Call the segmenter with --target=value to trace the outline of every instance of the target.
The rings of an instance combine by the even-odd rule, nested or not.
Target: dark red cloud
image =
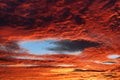
[[[120,55],[120,24],[120,16],[119,18],[120,10],[120,1],[118,0],[106,0],[108,1],[96,0],[65,0],[25,0],[27,1],[21,0],[16,1],[10,0],[3,0],[5,1],[0,1],[0,45],[3,46],[8,46],[8,49],[12,50],[13,48],[16,49],[21,49],[17,44],[16,42],[20,40],[30,40],[39,39],[39,40],[51,38],[55,38],[61,40],[84,40],[92,42],[102,43],[103,44],[99,47],[86,48],[82,54],[78,56],[68,55],[52,55],[46,56],[48,55],[41,56],[44,57],[48,57],[53,58],[53,57],[57,60],[54,62],[50,62],[50,64],[62,63],[66,64],[70,63],[86,69],[103,69],[103,65],[105,70],[106,69],[112,69],[116,67],[116,66],[119,67],[119,59],[117,59],[118,63],[111,65],[110,64],[108,68],[107,66],[109,65],[99,64],[98,64],[93,61],[107,62],[116,61],[114,60],[109,59],[105,56],[107,56],[111,54],[118,54]],[[2,55],[13,56],[13,54],[19,56],[30,55],[28,54],[23,54],[19,55],[11,52],[10,50],[10,53],[4,52],[1,51],[1,54],[0,54],[3,58],[1,59],[1,63],[7,63],[3,59],[7,60],[5,56]],[[29,63],[36,63],[34,64],[44,63],[44,62],[28,60],[18,60],[14,59],[10,62],[15,63]],[[78,62],[81,60],[92,60],[92,62]],[[7,43],[12,42],[12,45]],[[49,61],[45,63],[49,63]],[[8,62],[9,64],[9,59]],[[89,66],[84,66],[87,65]]]

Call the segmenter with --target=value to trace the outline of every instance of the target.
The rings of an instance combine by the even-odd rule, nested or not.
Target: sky
[[[72,71],[79,68],[79,69],[91,71],[93,70],[98,71],[120,71],[120,20],[119,22],[120,16],[120,1],[118,0],[0,0],[0,64],[0,70],[4,70],[2,69],[4,65],[5,65],[9,67],[17,66],[25,66],[29,67],[29,65],[38,65],[45,68],[48,67],[49,69],[57,67],[67,67],[68,68],[73,67]]]
[[[51,43],[57,41],[55,40],[44,40],[42,41],[27,41],[23,42],[25,41],[19,43],[19,45],[23,48],[27,49],[29,52],[30,53],[41,55],[42,54],[51,54],[56,52],[53,52],[47,49],[47,48],[51,48],[57,46]]]
[[[82,52],[84,49],[85,48],[95,46],[99,46],[100,44],[92,42],[82,40],[80,41],[76,41],[62,40],[53,39],[49,40],[41,40],[43,41],[38,40],[26,41],[21,41],[18,43],[21,48],[27,49],[29,53],[41,55],[44,54],[72,54],[74,55],[82,53]]]
[[[114,54],[110,55],[109,54],[108,58],[115,59],[120,57],[120,55]]]

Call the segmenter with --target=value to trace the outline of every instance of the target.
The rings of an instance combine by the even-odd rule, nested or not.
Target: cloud
[[[106,56],[111,59],[119,59],[120,57],[120,55],[115,54],[111,54],[111,55]]]
[[[10,56],[8,57],[12,59],[13,57],[13,59],[26,60],[33,60],[34,62],[34,60],[38,61],[36,60],[41,61],[56,61],[54,59],[48,58],[44,58],[40,57],[36,58],[38,57],[34,57],[30,56],[32,57],[28,56]]]
[[[51,72],[59,73],[63,73],[61,74],[65,73],[69,73],[73,71],[75,69],[73,68],[62,68],[64,69],[60,68],[62,69],[52,69]]]
[[[74,72],[104,72],[104,70],[90,70],[78,69],[74,69],[73,73]]]
[[[5,43],[1,44],[0,49],[1,50],[12,53],[12,52],[15,53],[23,53],[28,51],[20,47],[17,41],[9,41],[7,42],[3,42]]]
[[[68,0],[59,0],[55,2],[54,1],[54,0],[50,1],[50,0],[46,2],[46,0],[28,0],[30,1],[21,0],[17,1],[13,0],[7,1],[9,0],[5,0],[0,2],[0,47],[3,46],[10,52],[8,53],[4,51],[0,51],[0,57],[4,56],[23,55],[29,55],[25,53],[19,54],[18,54],[13,53],[17,50],[21,50],[21,49],[17,43],[17,41],[24,40],[41,40],[50,38],[54,38],[62,41],[54,43],[58,45],[59,46],[52,49],[51,50],[57,51],[57,52],[62,50],[68,52],[72,52],[84,50],[83,54],[82,55],[78,55],[77,57],[73,56],[67,57],[70,55],[58,55],[58,53],[55,57],[54,55],[48,56],[56,59],[59,60],[53,63],[68,63],[72,62],[76,64],[80,67],[84,67],[84,65],[88,64],[93,66],[88,68],[92,68],[99,69],[105,68],[110,69],[115,67],[116,66],[108,65],[112,67],[110,67],[104,66],[104,67],[98,64],[94,64],[85,62],[79,62],[78,59],[83,60],[96,60],[105,61],[103,60],[109,61],[109,60],[106,56],[111,55],[109,54],[115,53],[120,54],[120,41],[119,12],[120,8],[119,5],[120,1],[112,0],[105,1],[101,1],[100,3],[96,0],[91,1],[87,0],[76,0],[74,1],[70,0],[68,3]],[[100,42],[103,45],[98,46]],[[19,59],[18,62],[22,62]],[[24,60],[23,62],[28,62]],[[15,59],[13,62],[13,64],[15,60],[17,62]],[[118,64],[116,63],[116,65],[120,65]],[[105,9],[107,10],[102,10]]]
[[[40,65],[30,64],[10,64],[12,65],[8,64],[9,65],[5,64],[0,64],[0,67],[38,67]]]
[[[98,47],[102,44],[95,42],[94,42],[83,40],[72,40],[74,41],[68,40],[60,40],[62,41],[57,41],[52,43],[56,45],[56,47],[50,48],[48,48],[49,50],[59,52],[73,52],[82,51],[86,48],[93,47]]]
[[[106,3],[102,8],[102,9],[106,9],[111,7],[114,6],[117,1],[118,0],[108,0],[110,1]]]
[[[63,67],[75,67],[77,65],[69,64],[58,64],[54,66]]]
[[[108,61],[109,62],[104,62],[101,64],[108,64],[106,65],[116,64],[116,62],[112,62]]]

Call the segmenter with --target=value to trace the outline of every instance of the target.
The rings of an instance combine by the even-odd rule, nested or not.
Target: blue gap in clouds
[[[47,49],[48,48],[56,47],[57,46],[51,43],[57,41],[55,40],[45,40],[41,41],[37,40],[32,40],[34,41],[24,41],[19,43],[20,47],[27,49],[29,52],[29,53],[36,54],[41,54],[39,55],[44,54],[49,54],[47,53],[51,54],[56,53]]]
[[[19,42],[20,47],[27,49],[29,52],[29,53],[36,54],[55,54],[55,53],[59,54],[57,53],[62,54],[76,54],[74,55],[79,54],[86,48],[93,47],[98,47],[102,44],[95,42],[94,42],[83,40],[73,40],[75,41],[67,40],[61,40],[51,39],[49,40],[41,40],[43,41],[38,40],[24,41]]]

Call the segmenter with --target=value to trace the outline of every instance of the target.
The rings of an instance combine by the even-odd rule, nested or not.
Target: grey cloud
[[[72,41],[68,40],[60,40],[62,41],[57,41],[52,43],[56,45],[56,47],[50,48],[48,48],[49,50],[59,52],[71,52],[82,51],[86,48],[92,47],[96,47],[100,46],[100,43],[87,41],[85,40],[76,40]]]

